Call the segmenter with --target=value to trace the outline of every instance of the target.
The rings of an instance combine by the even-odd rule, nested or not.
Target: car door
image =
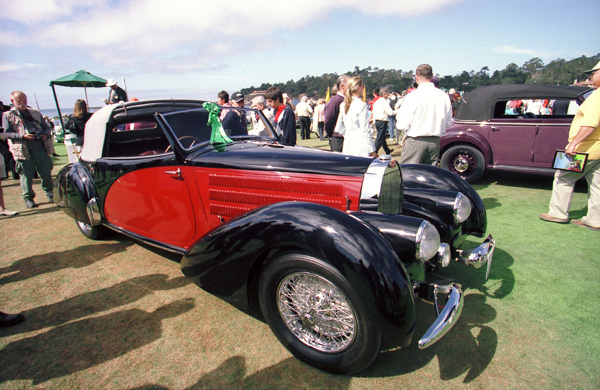
[[[490,126],[489,140],[493,153],[493,163],[497,166],[531,166],[533,157],[532,152],[536,136],[537,128],[537,123],[535,119],[520,118],[497,119],[492,119]]]
[[[567,118],[563,118],[561,119],[545,119],[540,122],[534,145],[534,149],[533,166],[543,168],[547,168],[551,169],[554,157],[555,150],[564,150],[568,142],[568,135],[571,119]]]

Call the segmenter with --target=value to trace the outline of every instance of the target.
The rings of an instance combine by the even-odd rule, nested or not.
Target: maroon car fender
[[[316,257],[334,266],[357,290],[374,317],[386,342],[398,346],[408,344],[411,340],[415,322],[415,305],[412,284],[405,268],[388,242],[373,226],[341,211],[314,203],[298,202],[282,202],[263,207],[228,222],[205,236],[183,259],[181,263],[183,273],[201,288],[243,310],[255,308],[257,283],[263,268],[280,253],[295,251]]]
[[[478,132],[471,129],[475,126],[483,126],[479,124],[458,124],[460,125],[455,125],[448,129],[444,135],[440,138],[440,156],[448,149],[453,146],[460,144],[471,145],[480,150],[483,155],[485,165],[488,166],[492,164],[492,160],[493,152],[487,139]]]

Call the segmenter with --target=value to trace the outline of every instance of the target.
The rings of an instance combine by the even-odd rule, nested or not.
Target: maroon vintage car
[[[441,167],[454,173],[471,183],[477,181],[486,169],[541,174],[553,174],[552,163],[555,150],[564,148],[567,143],[569,127],[578,106],[578,97],[588,91],[590,88],[522,84],[512,85],[503,84],[480,87],[465,95],[454,119],[454,123],[441,138],[440,145]]]

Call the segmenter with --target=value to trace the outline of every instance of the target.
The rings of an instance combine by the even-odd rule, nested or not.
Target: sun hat
[[[106,85],[107,87],[111,87],[117,84],[117,82],[113,79],[108,79]]]

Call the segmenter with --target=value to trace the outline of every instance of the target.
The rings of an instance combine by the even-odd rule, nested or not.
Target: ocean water
[[[41,112],[43,116],[47,116],[50,118],[58,117],[58,110],[55,108],[51,109],[41,109],[40,112]],[[67,116],[72,114],[74,109],[70,108],[65,108],[61,107],[61,113],[63,116]],[[100,109],[102,107],[90,107],[89,110],[92,113]]]

